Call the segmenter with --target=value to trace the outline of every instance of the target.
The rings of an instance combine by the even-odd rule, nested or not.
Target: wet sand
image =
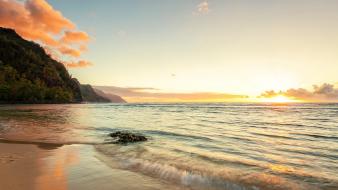
[[[181,189],[172,186],[163,181],[161,181],[129,171],[114,169],[102,162],[100,156],[91,145],[66,145],[62,146],[43,144],[0,143],[0,189],[13,190],[44,190],[48,189],[59,190],[76,189],[87,190],[98,189],[103,190],[114,189]]]

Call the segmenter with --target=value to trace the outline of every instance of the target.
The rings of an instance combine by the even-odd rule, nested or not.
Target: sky
[[[70,73],[82,83],[87,83],[96,86],[110,86],[127,89],[140,88],[154,94],[165,93],[170,95],[200,93],[210,97],[210,93],[232,97],[227,95],[234,95],[255,97],[288,96],[296,96],[304,99],[304,94],[312,100],[338,100],[338,1],[334,0],[181,0],[104,0],[97,1],[82,0],[0,0],[0,25],[16,28],[27,38],[41,42],[57,59],[62,60],[69,69]],[[34,26],[41,22],[35,34],[28,33],[21,23],[27,17],[33,20],[26,25]],[[16,20],[9,11],[9,7],[17,11]],[[46,37],[38,38],[46,32],[54,41]],[[46,13],[50,13],[50,18],[45,18]],[[317,94],[324,93],[323,98]],[[22,19],[19,15],[27,15]],[[114,93],[120,92],[115,89]]]

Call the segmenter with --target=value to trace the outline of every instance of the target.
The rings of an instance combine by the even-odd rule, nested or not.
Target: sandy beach
[[[55,190],[78,189],[86,190],[97,189],[103,190],[108,189],[176,189],[176,188],[146,176],[127,171],[119,170],[111,168],[104,163],[100,161],[100,157],[91,145],[71,145],[57,146],[45,144],[29,144],[7,143],[0,143],[0,174],[1,178],[0,183],[0,189],[5,190],[42,190],[51,189]]]

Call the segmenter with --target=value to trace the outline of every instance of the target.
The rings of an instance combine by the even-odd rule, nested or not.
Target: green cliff
[[[0,102],[3,103],[74,103],[83,101],[80,89],[80,85],[78,81],[70,76],[64,65],[51,58],[39,44],[22,39],[13,29],[0,28]]]

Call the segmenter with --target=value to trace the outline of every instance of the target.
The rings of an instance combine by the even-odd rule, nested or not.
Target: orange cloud
[[[74,29],[75,25],[69,20],[64,17],[61,13],[61,12],[54,10],[52,6],[51,6],[44,0],[27,0],[24,5],[26,9],[30,14],[30,18],[35,22],[34,24],[45,31],[50,32],[54,34],[59,34],[62,30],[67,29]]]
[[[108,94],[115,94],[121,96],[129,102],[187,102],[213,102],[217,101],[221,102],[226,101],[242,101],[248,98],[248,96],[242,95],[231,94],[221,93],[206,92],[186,93],[173,93],[155,92],[159,89],[149,88],[128,88],[109,86],[95,86],[95,88],[100,90]]]
[[[89,41],[89,37],[87,33],[83,32],[79,31],[81,32],[76,31],[72,32],[74,31],[65,31],[65,33],[61,40],[62,42],[69,43],[80,42],[84,42]]]
[[[58,49],[62,54],[71,56],[76,57],[80,57],[81,53],[82,52],[78,50],[70,47],[68,46],[60,46]]]
[[[54,55],[59,58],[63,55],[69,56],[71,58],[78,58],[87,48],[87,44],[89,40],[89,35],[82,31],[78,31],[74,23],[63,16],[61,12],[56,10],[45,0],[27,0],[23,1],[15,0],[0,0],[0,26],[14,29],[19,34],[26,39],[40,42],[46,49],[55,51]]]
[[[281,91],[277,92],[273,91],[266,91],[260,95],[260,98],[271,98],[276,96],[281,95],[292,98],[298,100],[308,101],[313,102],[338,102],[338,88],[331,84],[324,83],[324,84],[317,86],[319,85],[313,85],[313,89],[312,91],[305,89],[301,88],[295,89],[292,88],[285,91]]]
[[[79,49],[82,53],[83,52],[87,51],[87,46],[85,45],[80,45]]]
[[[80,60],[76,62],[72,61],[73,62],[63,62],[65,66],[66,65],[67,67],[74,68],[81,68],[90,66],[94,65],[90,62],[85,60]]]

